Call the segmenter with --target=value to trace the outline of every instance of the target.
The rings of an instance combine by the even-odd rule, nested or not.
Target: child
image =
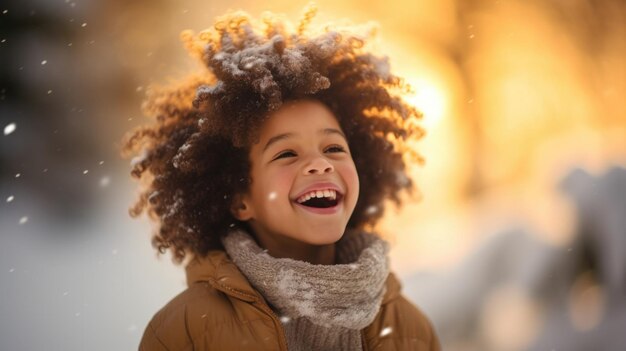
[[[399,192],[413,189],[405,170],[406,141],[421,137],[421,129],[413,122],[421,116],[394,93],[406,88],[399,78],[389,73],[387,62],[363,50],[363,40],[352,34],[327,30],[316,35],[306,35],[314,10],[308,11],[295,33],[290,34],[284,22],[269,16],[264,19],[264,31],[245,14],[231,13],[219,20],[213,29],[195,36],[185,31],[182,36],[189,50],[201,58],[208,70],[164,89],[152,90],[144,107],[147,114],[156,117],[156,124],[133,131],[125,146],[126,153],[143,153],[133,163],[132,175],[145,181],[145,187],[131,214],[136,217],[145,209],[160,225],[152,243],[162,254],[169,248],[178,264],[185,260],[188,288],[162,308],[147,325],[139,349],[146,350],[439,350],[439,346],[434,330],[423,314],[400,294],[400,285],[388,267],[388,243],[368,232],[381,217],[384,200],[392,200],[400,204]]]

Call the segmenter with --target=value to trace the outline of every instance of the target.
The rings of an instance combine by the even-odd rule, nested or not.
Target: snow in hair
[[[170,248],[179,263],[189,254],[204,256],[209,250],[222,248],[220,239],[237,221],[230,212],[231,201],[236,194],[247,191],[251,181],[247,148],[256,140],[258,131],[270,112],[276,110],[285,102],[300,99],[314,99],[326,105],[336,118],[347,138],[359,176],[361,187],[358,201],[347,229],[361,229],[372,226],[383,216],[386,199],[400,204],[400,191],[412,191],[413,185],[405,170],[405,156],[410,153],[408,141],[419,139],[423,133],[417,122],[421,114],[403,101],[401,94],[407,87],[403,80],[391,73],[387,58],[367,51],[366,41],[374,34],[374,27],[361,27],[354,33],[349,27],[329,26],[313,28],[314,8],[309,8],[297,26],[269,13],[258,22],[243,12],[230,13],[218,19],[213,27],[197,34],[190,31],[182,32],[181,37],[188,51],[203,63],[204,69],[174,83],[149,89],[142,110],[156,121],[129,133],[122,153],[130,157],[141,155],[133,161],[131,174],[142,181],[143,190],[130,214],[137,216],[145,210],[158,225],[152,242],[161,253]]]

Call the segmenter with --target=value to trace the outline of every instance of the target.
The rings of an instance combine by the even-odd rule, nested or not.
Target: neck
[[[323,245],[314,245],[305,243],[288,237],[271,235],[264,235],[262,231],[254,231],[254,237],[260,247],[267,250],[268,254],[275,258],[287,258],[307,262],[312,264],[331,265],[336,263],[336,247],[335,243]]]

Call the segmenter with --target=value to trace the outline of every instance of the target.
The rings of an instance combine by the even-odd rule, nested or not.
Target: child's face
[[[322,245],[334,243],[341,238],[358,199],[359,185],[358,175],[343,133],[333,113],[319,101],[302,100],[285,104],[265,121],[260,131],[260,141],[251,147],[250,153],[252,182],[249,192],[241,197],[243,205],[233,210],[238,219],[247,221],[261,241],[288,242],[292,240],[313,245]],[[315,191],[315,198],[305,201]]]

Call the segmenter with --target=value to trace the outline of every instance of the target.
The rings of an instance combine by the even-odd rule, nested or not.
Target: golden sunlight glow
[[[571,211],[563,206],[565,200],[555,191],[557,182],[575,166],[599,172],[609,165],[626,163],[626,126],[622,96],[626,96],[624,59],[624,24],[613,16],[607,26],[591,27],[587,18],[592,10],[581,2],[562,3],[558,5],[568,16],[560,16],[547,4],[519,0],[495,1],[480,7],[461,1],[398,0],[365,6],[355,0],[318,0],[318,16],[312,20],[312,26],[329,22],[360,24],[377,22],[377,36],[369,48],[381,56],[388,56],[392,71],[412,86],[414,93],[405,96],[406,101],[423,112],[422,125],[427,133],[416,147],[425,160],[424,166],[410,168],[422,202],[408,202],[401,212],[389,211],[381,224],[382,232],[397,233],[394,254],[403,258],[395,261],[401,270],[409,271],[423,267],[448,266],[460,260],[494,230],[484,223],[498,222],[495,217],[529,222],[551,245],[566,245],[572,236]],[[243,9],[258,18],[264,11],[279,12],[296,23],[302,15],[306,4],[279,0],[268,3],[245,1],[231,3],[217,2],[208,7],[202,2],[193,0],[183,9],[168,4],[172,22],[161,31],[203,30],[228,9]],[[130,31],[124,43],[132,53],[136,42],[149,43],[141,50],[154,51],[151,47],[167,41],[161,36],[151,35],[144,40],[134,38],[141,31]],[[190,67],[184,50],[173,47],[161,47],[162,58],[178,52],[176,67]],[[597,12],[609,17],[617,5],[598,4]],[[146,69],[146,75],[153,76],[153,71]]]
[[[413,89],[413,93],[405,97],[405,100],[420,110],[423,114],[423,121],[424,126],[427,130],[435,127],[442,119],[446,114],[446,109],[449,103],[446,101],[446,97],[442,88],[431,81],[425,79],[413,78],[407,78],[406,81],[410,84]]]

